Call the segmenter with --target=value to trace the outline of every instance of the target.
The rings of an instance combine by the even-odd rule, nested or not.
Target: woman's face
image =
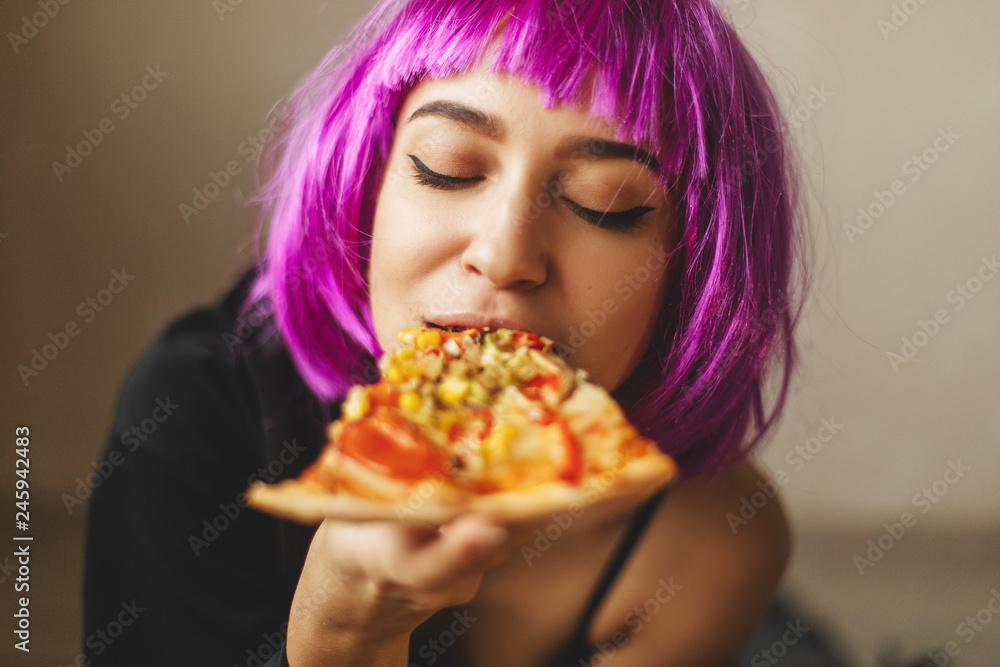
[[[394,349],[400,329],[424,325],[504,327],[534,331],[556,340],[572,364],[588,371],[592,380],[612,391],[625,380],[648,345],[665,289],[665,257],[676,241],[669,196],[656,182],[655,163],[645,164],[646,154],[615,142],[613,126],[580,108],[558,107],[546,110],[540,105],[538,89],[506,75],[491,75],[486,62],[462,76],[420,82],[409,94],[401,109],[376,208],[369,271],[370,301],[377,337],[383,349]]]

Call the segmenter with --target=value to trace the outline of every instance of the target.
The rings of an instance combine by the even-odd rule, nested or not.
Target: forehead
[[[620,142],[615,139],[615,125],[605,118],[593,114],[581,103],[555,103],[547,105],[545,95],[539,86],[522,80],[507,72],[493,72],[491,59],[487,58],[471,70],[438,79],[425,79],[412,88],[401,107],[398,126],[399,131],[422,129],[430,121],[436,132],[443,128],[470,131],[498,143],[504,143],[514,138],[539,146],[544,142],[557,141],[561,151],[570,154],[581,154],[594,158],[627,158],[648,166],[656,173],[661,168],[647,143]],[[588,81],[584,97],[591,86]]]
[[[423,79],[412,88],[401,107],[400,119],[407,122],[414,112],[431,102],[440,101],[454,102],[462,106],[487,112],[491,116],[514,120],[529,113],[538,118],[550,117],[559,121],[585,127],[605,134],[610,138],[614,138],[614,127],[608,120],[590,113],[589,109],[582,103],[546,103],[545,93],[539,86],[522,80],[505,71],[492,72],[492,59],[485,59],[469,71],[457,73],[445,78]],[[442,117],[442,114],[425,114]]]
[[[505,72],[492,72],[488,61],[469,71],[441,79],[426,79],[412,89],[401,109],[399,130],[420,129],[430,120],[436,136],[441,137],[442,128],[471,132],[497,143],[517,140],[537,148],[552,143],[560,154],[581,156],[601,160],[623,158],[634,161],[651,169],[654,175],[660,171],[660,165],[649,146],[644,142],[635,143],[616,141],[614,125],[604,118],[594,115],[582,104],[556,104],[546,107],[544,94],[538,86],[523,81]]]

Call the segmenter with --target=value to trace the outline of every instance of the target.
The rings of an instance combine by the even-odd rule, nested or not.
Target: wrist
[[[301,626],[294,629],[290,626],[285,649],[289,667],[327,667],[331,665],[346,667],[404,667],[408,666],[409,633],[392,635],[330,627],[317,629]]]

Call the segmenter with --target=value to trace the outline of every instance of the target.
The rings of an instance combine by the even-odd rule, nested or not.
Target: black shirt
[[[291,601],[314,530],[247,509],[242,493],[255,478],[271,482],[298,476],[323,448],[325,425],[339,416],[338,406],[318,399],[305,385],[267,320],[238,314],[253,273],[247,273],[217,306],[193,311],[171,324],[139,361],[125,380],[102,462],[109,471],[92,495],[87,535],[84,594],[84,653],[90,665],[157,667],[183,665],[268,667],[284,664],[284,638]],[[637,515],[596,586],[570,643],[556,665],[576,665],[592,651],[583,642],[590,619],[640,534],[655,503]],[[427,664],[415,632],[409,661],[414,665]],[[446,616],[442,612],[427,620],[424,637]],[[454,653],[436,656],[438,667],[459,658]]]

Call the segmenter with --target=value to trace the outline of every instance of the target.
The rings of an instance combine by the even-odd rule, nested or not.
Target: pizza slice
[[[255,508],[304,523],[318,523],[327,517],[354,520],[393,518],[443,522],[469,511],[483,511],[508,520],[540,518],[557,511],[620,496],[647,496],[674,479],[678,468],[652,441],[640,436],[605,390],[587,381],[585,371],[572,369],[553,349],[553,341],[535,333],[509,330],[412,328],[398,334],[403,346],[380,359],[381,378],[376,384],[353,386],[343,402],[341,417],[328,427],[329,440],[318,459],[297,478],[270,485],[257,482],[247,492],[248,501]]]

